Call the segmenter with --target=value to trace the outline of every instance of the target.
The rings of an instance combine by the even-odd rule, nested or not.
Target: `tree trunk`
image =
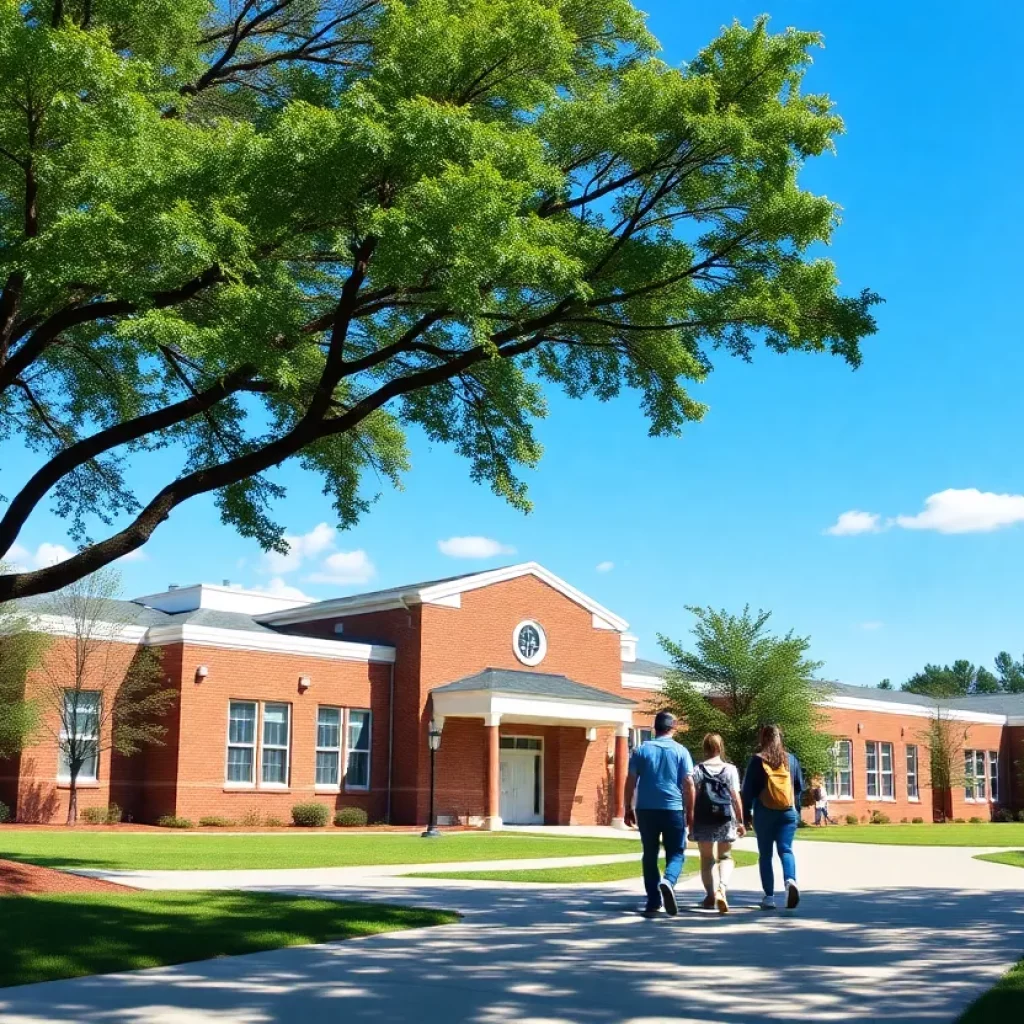
[[[75,824],[77,820],[77,773],[72,773],[70,779],[68,812],[66,824],[70,826]]]

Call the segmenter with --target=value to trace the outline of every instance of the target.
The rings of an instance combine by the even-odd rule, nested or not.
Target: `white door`
[[[542,740],[530,737],[502,737],[500,755],[500,813],[503,821],[510,824],[543,824],[543,763]]]

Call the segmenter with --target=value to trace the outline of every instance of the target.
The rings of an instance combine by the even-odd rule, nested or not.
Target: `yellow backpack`
[[[765,808],[777,810],[785,810],[791,808],[794,803],[793,786],[788,756],[778,768],[774,768],[761,758],[766,779],[765,787],[759,798],[761,803]]]

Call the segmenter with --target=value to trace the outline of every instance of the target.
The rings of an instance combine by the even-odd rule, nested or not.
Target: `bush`
[[[0,800],[0,824],[10,821],[11,817],[10,807]]]
[[[1023,810],[1018,811],[1015,819],[1019,822],[1024,823],[1024,808]]]
[[[909,819],[905,817],[904,817],[900,819],[900,824],[905,824],[909,823]]]
[[[858,817],[854,814],[846,814],[845,820],[847,825],[857,825],[859,821]]]
[[[157,825],[164,828],[181,829],[190,829],[194,827],[192,820],[187,818],[174,815],[165,815],[157,819]]]
[[[264,822],[264,827],[273,828],[283,827],[286,824],[283,820],[274,816],[268,816]]]
[[[123,813],[119,805],[113,803],[106,807],[90,807],[83,810],[81,816],[87,824],[99,825],[120,823]]]
[[[363,827],[367,825],[368,817],[366,811],[360,808],[354,807],[346,807],[339,810],[334,817],[334,825],[340,827]]]
[[[115,803],[110,803],[107,809],[107,824],[117,824],[121,822],[123,817],[123,812],[119,805]]]
[[[322,827],[327,824],[329,817],[329,810],[326,805],[316,802],[305,802],[294,805],[291,809],[292,820],[295,825],[301,827]]]
[[[262,823],[262,817],[258,808],[251,808],[243,813],[239,820],[239,824],[244,827],[259,827]]]
[[[232,820],[221,816],[213,815],[200,818],[198,824],[202,827],[231,827],[235,824]]]
[[[911,823],[916,824],[924,824],[924,819],[920,817],[914,817]]]
[[[963,818],[954,818],[954,823],[961,824],[966,823],[965,819]]]
[[[969,823],[973,824],[977,824],[984,823],[986,820],[980,817],[974,816],[969,819]]]
[[[999,822],[1004,823],[1013,822],[1014,818],[1013,813],[1007,808],[1002,808],[1002,807],[995,810],[992,817],[993,822]]]
[[[871,812],[870,824],[882,825],[889,824],[890,820],[889,816],[877,810]]]

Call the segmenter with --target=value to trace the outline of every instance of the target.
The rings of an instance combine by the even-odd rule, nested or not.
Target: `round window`
[[[540,663],[546,655],[547,645],[547,639],[544,630],[536,621],[526,620],[516,626],[513,635],[513,647],[515,655],[522,663],[532,666]]]

